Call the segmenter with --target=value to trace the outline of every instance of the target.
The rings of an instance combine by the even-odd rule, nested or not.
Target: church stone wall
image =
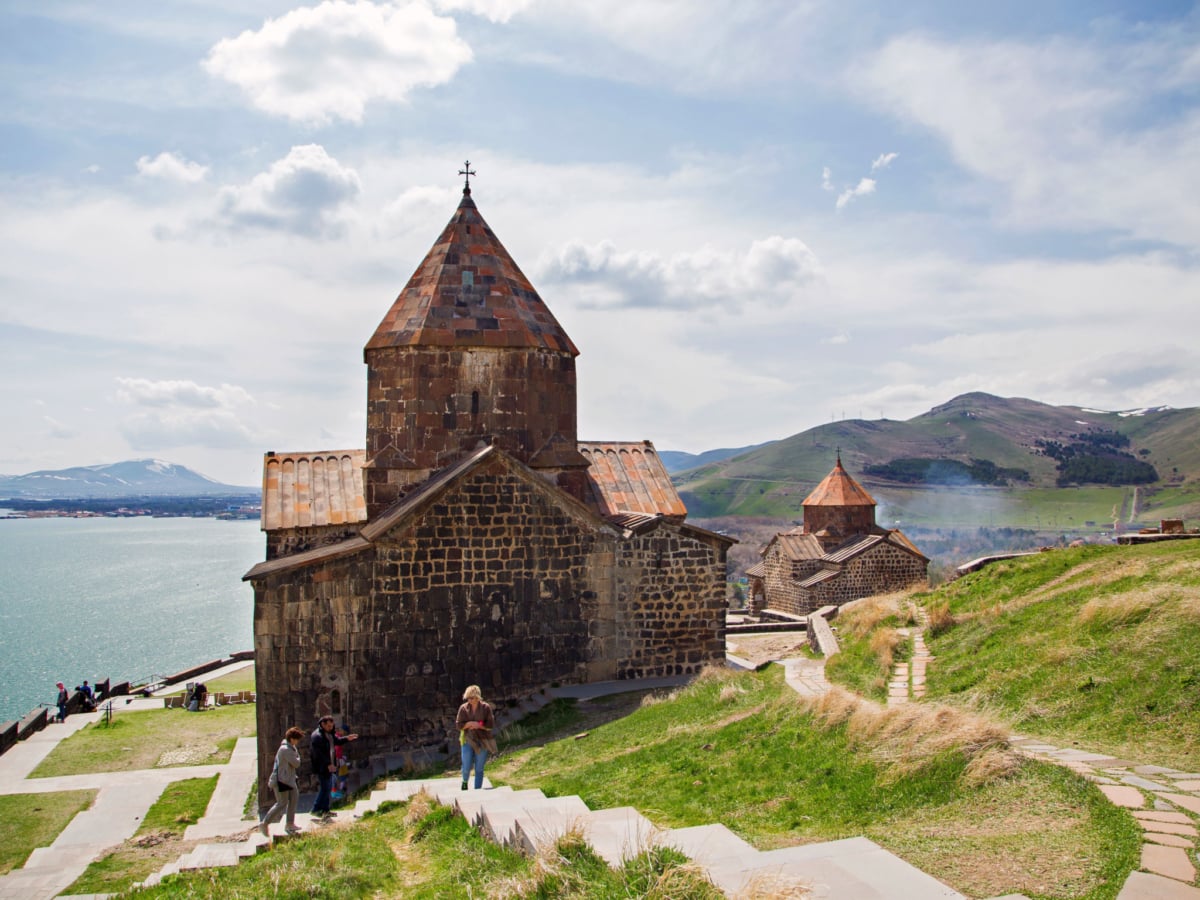
[[[662,524],[653,530],[622,543],[618,564],[618,645],[626,652],[615,661],[617,678],[638,678],[697,673],[706,663],[724,663],[725,611],[728,605],[725,594],[726,546],[674,525]]]
[[[339,542],[355,536],[359,533],[360,525],[328,525],[281,529],[267,532],[266,559],[270,560],[303,552]]]
[[[526,696],[549,683],[587,680],[590,651],[616,651],[615,640],[605,645],[589,628],[609,600],[596,589],[610,583],[617,531],[572,515],[547,494],[497,460],[486,463],[358,556],[265,578],[256,592],[256,656],[265,675],[259,679],[260,764],[268,767],[286,725],[297,723],[312,729],[319,715],[329,712],[362,736],[353,747],[356,756],[447,743],[464,687],[479,683],[487,700],[500,701]]]
[[[574,449],[577,436],[575,360],[570,354],[537,349],[400,347],[368,351],[367,452],[371,465],[364,473],[368,514],[371,519],[401,497],[413,480],[400,470],[419,470],[418,479],[459,459],[485,437],[526,464],[557,435]]]
[[[843,564],[841,576],[813,588],[805,599],[809,612],[827,604],[841,604],[859,598],[898,590],[923,580],[927,575],[926,562],[889,543],[880,543]]]

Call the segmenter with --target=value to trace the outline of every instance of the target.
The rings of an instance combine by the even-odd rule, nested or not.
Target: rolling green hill
[[[1200,409],[1159,409],[1130,412],[1105,412],[1069,406],[1053,406],[1025,399],[970,392],[909,420],[849,420],[823,425],[719,462],[678,473],[673,478],[692,516],[704,518],[732,515],[799,519],[803,499],[831,469],[839,448],[844,465],[879,501],[878,521],[885,525],[925,525],[933,527],[1002,526],[1085,532],[1111,530],[1117,518],[1124,526],[1154,524],[1161,518],[1200,516]],[[978,461],[1025,474],[1000,484],[969,483],[963,478],[916,484],[868,471],[899,461],[950,460],[962,469]],[[1119,459],[1158,476],[1142,484],[1059,483],[1067,476],[1054,453],[1064,450],[1078,463],[1090,453]],[[1097,449],[1088,444],[1107,434],[1114,446]]]

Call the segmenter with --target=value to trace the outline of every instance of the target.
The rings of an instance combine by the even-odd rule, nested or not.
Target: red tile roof
[[[541,348],[578,355],[578,350],[477,210],[467,191],[444,231],[405,286],[367,344],[366,350],[394,346],[428,345],[452,347],[518,347]]]
[[[593,493],[592,502],[602,516],[609,517],[624,513],[639,513],[684,519],[687,511],[655,449],[649,441],[639,442],[579,443],[578,450],[591,464],[586,471]]]
[[[288,528],[358,523],[366,520],[366,508],[363,487],[362,469],[365,462],[365,451],[360,449],[311,453],[266,453],[264,467],[261,528],[266,531]]]
[[[876,502],[859,483],[854,480],[841,465],[840,455],[835,467],[827,477],[817,486],[803,502],[802,506],[876,506]]]
[[[265,457],[264,469],[262,530],[267,531],[298,527],[366,522],[366,510],[362,473],[365,457],[364,449],[321,453],[270,453]],[[621,526],[638,530],[659,516],[682,522],[687,511],[651,442],[579,443],[579,452],[591,464],[586,471],[590,489],[588,504],[597,514]],[[453,471],[437,473],[432,480],[438,483]]]

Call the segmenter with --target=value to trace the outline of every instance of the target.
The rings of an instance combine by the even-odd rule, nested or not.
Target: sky
[[[1200,404],[1200,6],[1163,2],[864,3],[859,0],[454,0],[365,2],[5,0],[0,18],[0,474],[159,457],[235,485],[260,484],[262,454],[365,446],[366,342],[457,206],[466,159],[478,208],[576,344],[581,440],[653,440],[658,448],[696,452],[775,440],[839,418],[908,419],[969,390],[1107,410]]]

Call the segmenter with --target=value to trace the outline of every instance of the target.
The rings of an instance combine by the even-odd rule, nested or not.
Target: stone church
[[[875,522],[876,500],[844,470],[839,454],[834,469],[803,502],[803,525],[775,535],[761,552],[762,560],[747,570],[751,611],[758,612],[765,608],[803,616],[827,605],[839,605],[863,597],[901,589],[926,579],[929,561],[899,529],[884,529]]]
[[[243,576],[254,585],[260,787],[266,785],[275,750],[288,725],[314,726],[319,715],[330,714],[360,734],[355,756],[446,746],[464,687],[475,682],[499,708],[552,684],[684,674],[724,659],[726,555],[732,540],[688,524],[684,506],[651,442],[579,442],[576,431],[576,347],[481,216],[467,184],[454,215],[364,347],[367,378],[366,449],[266,453],[262,523],[267,557]]]

